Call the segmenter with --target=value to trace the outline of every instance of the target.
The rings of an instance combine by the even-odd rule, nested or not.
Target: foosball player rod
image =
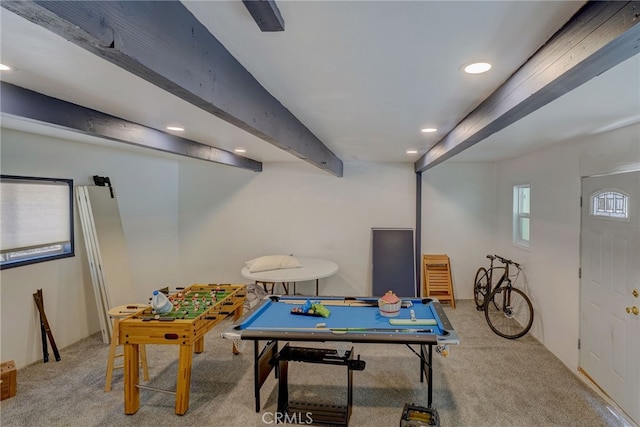
[[[54,337],[48,322],[44,308],[42,289],[38,289],[36,293],[33,294],[37,307],[39,311],[40,317],[43,324],[54,354],[56,361],[60,361],[61,359]]]

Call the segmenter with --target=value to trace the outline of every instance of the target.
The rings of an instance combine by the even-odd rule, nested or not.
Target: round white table
[[[319,295],[319,279],[331,276],[336,273],[338,269],[338,265],[331,261],[315,258],[308,258],[298,257],[301,267],[294,268],[273,270],[251,273],[246,266],[242,268],[241,273],[243,277],[263,284],[266,290],[266,284],[273,284],[272,293],[277,283],[282,283],[286,293],[288,294],[288,283],[293,283],[294,288],[293,292],[295,295],[295,286],[296,282],[316,280],[316,296]]]

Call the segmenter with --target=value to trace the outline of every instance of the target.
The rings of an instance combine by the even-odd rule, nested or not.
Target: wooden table
[[[315,258],[305,258],[301,257],[297,259],[300,261],[301,267],[264,271],[252,273],[245,266],[241,271],[241,275],[246,278],[257,282],[274,284],[281,283],[288,294],[288,283],[293,283],[295,292],[295,286],[296,282],[316,280],[316,295],[319,295],[319,279],[331,276],[338,271],[338,265],[331,261]]]
[[[181,293],[189,298],[191,308],[192,305],[191,297],[198,293],[200,298],[218,290],[216,301],[198,310],[193,310],[185,315],[183,307],[168,314],[162,314],[157,320],[151,307],[141,310],[120,321],[119,332],[120,343],[124,346],[124,414],[133,414],[138,411],[140,404],[140,388],[149,388],[139,384],[140,344],[167,344],[180,346],[176,390],[175,414],[182,415],[188,411],[192,361],[193,353],[201,353],[204,349],[204,335],[232,313],[235,321],[241,317],[246,296],[246,285],[212,284],[207,285],[197,284],[188,287]],[[170,295],[170,299],[177,299],[177,293]],[[158,391],[169,391],[152,389]]]

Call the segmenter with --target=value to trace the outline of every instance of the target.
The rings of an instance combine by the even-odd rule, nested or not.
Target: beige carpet
[[[122,369],[115,372],[112,392],[103,392],[108,348],[96,334],[61,351],[62,361],[34,364],[18,371],[18,391],[16,396],[0,403],[0,422],[3,427],[14,426],[251,426],[274,425],[277,396],[277,381],[272,375],[262,388],[262,411],[255,413],[253,393],[253,355],[251,342],[241,355],[232,355],[230,342],[219,337],[220,333],[232,323],[228,320],[206,335],[204,352],[194,357],[189,411],[183,416],[174,415],[174,395],[141,390],[141,409],[134,415],[123,415]],[[438,410],[441,426],[581,426],[622,426],[626,425],[605,402],[530,335],[515,341],[502,339],[491,332],[481,312],[477,312],[472,300],[457,301],[457,309],[444,308],[461,340],[461,345],[451,347],[449,357],[434,356],[434,407]],[[404,345],[356,345],[355,351],[367,364],[365,371],[354,371],[353,411],[350,426],[398,426],[404,403],[427,404],[426,385],[419,382],[418,358]],[[297,363],[290,363],[290,399],[341,405],[346,402],[347,371],[345,367]],[[147,346],[151,378],[147,385],[164,389],[175,389],[178,348],[172,345]]]

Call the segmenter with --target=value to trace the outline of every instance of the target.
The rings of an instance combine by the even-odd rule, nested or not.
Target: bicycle
[[[496,257],[492,255],[485,256],[490,260],[490,268],[488,269],[481,267],[476,272],[474,283],[474,299],[477,311],[484,311],[484,305],[486,297],[491,292],[493,271],[496,269],[504,269],[504,267],[494,267],[493,263]]]
[[[484,289],[489,294],[484,296],[484,303],[483,307],[486,321],[493,332],[502,337],[509,339],[515,339],[524,336],[530,329],[533,323],[534,313],[531,301],[523,291],[512,286],[522,270],[519,264],[508,259],[495,255],[491,258],[491,266],[487,275],[488,280]],[[495,287],[491,291],[491,281],[492,271],[498,268],[504,269],[502,274]],[[513,281],[510,277],[510,269],[511,265],[518,270]],[[504,267],[493,267],[493,262],[496,258],[503,263]],[[479,294],[483,295],[480,289]]]

